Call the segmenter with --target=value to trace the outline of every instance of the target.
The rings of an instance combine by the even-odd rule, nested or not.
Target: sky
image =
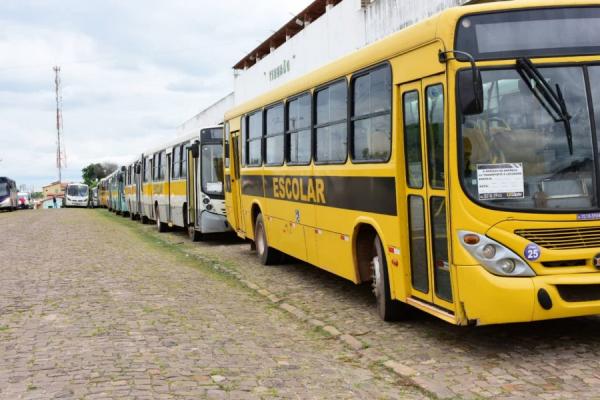
[[[233,65],[309,4],[312,0],[223,0],[219,1],[197,0],[1,0],[0,8],[0,176],[7,176],[30,189],[40,190],[43,185],[58,180],[56,164],[56,108],[53,65],[61,66],[63,130],[62,138],[66,152],[66,167],[62,172],[63,181],[81,181],[81,168],[94,162],[126,163],[141,149],[161,144],[176,135],[176,127],[233,90]]]

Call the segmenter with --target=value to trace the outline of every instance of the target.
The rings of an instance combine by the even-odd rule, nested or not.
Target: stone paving
[[[491,387],[522,392],[531,386],[537,371],[522,371],[523,361],[513,370],[510,361],[534,357],[547,372],[539,384],[565,390],[567,378],[581,394],[596,383],[589,380],[597,367],[597,341],[591,338],[598,325],[595,320],[577,321],[569,340],[553,333],[549,342],[532,347],[523,330],[515,332],[527,342],[517,349],[512,333],[504,336],[510,345],[498,348],[502,338],[482,339],[484,331],[454,330],[424,317],[403,325],[384,325],[372,317],[365,291],[302,264],[269,269],[259,266],[246,245],[232,244],[231,239],[195,247],[179,234],[164,234],[158,241],[149,227],[114,216],[105,211],[63,209],[0,213],[2,236],[0,247],[0,399],[200,399],[310,398],[419,399],[429,396],[380,364],[364,357],[345,342],[296,317],[293,305],[286,311],[226,274],[215,270],[195,256],[195,252],[226,256],[233,263],[244,261],[238,267],[270,291],[326,321],[359,336],[361,341],[393,353],[400,360],[413,360],[411,366],[422,372],[421,365],[427,365],[443,382],[458,376],[449,363],[459,359],[466,379],[473,370],[488,377],[484,389]],[[548,376],[555,365],[563,370],[560,379]],[[480,387],[475,378],[463,382],[466,388]],[[474,350],[458,353],[455,349],[465,349],[465,341]],[[423,347],[432,347],[415,359],[414,355]],[[541,360],[543,352],[551,353],[551,359]],[[522,374],[520,384],[511,377]],[[568,327],[562,324],[563,336]]]
[[[375,315],[374,302],[368,285],[358,286],[309,265],[295,261],[276,266],[262,266],[247,244],[228,236],[216,236],[205,242],[191,244],[182,231],[165,234],[156,234],[153,227],[139,225],[141,229],[163,239],[178,244],[192,255],[222,260],[245,280],[250,280],[262,290],[267,290],[282,302],[293,306],[310,319],[315,319],[336,328],[341,337],[347,335],[359,341],[358,347],[348,340],[348,347],[355,347],[358,359],[378,359],[410,381],[439,398],[544,399],[600,399],[600,317],[575,318],[526,324],[499,325],[479,327],[456,327],[417,311],[407,322],[383,323]]]

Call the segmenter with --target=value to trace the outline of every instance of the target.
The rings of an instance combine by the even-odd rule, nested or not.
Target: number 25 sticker
[[[540,247],[534,244],[529,244],[525,249],[524,254],[526,259],[530,261],[534,261],[540,258],[541,252]]]

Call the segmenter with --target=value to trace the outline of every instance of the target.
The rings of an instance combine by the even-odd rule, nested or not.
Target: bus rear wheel
[[[158,207],[157,206],[155,211],[156,219],[156,223],[158,232],[162,232],[160,233],[166,232],[167,228],[167,227],[166,223],[161,222],[159,211]]]
[[[282,258],[282,253],[274,248],[270,247],[267,238],[266,231],[262,214],[258,214],[255,225],[255,236],[254,240],[256,248],[256,250],[262,264],[265,265],[272,265],[281,262]]]
[[[404,317],[407,312],[407,305],[397,300],[392,300],[391,295],[390,284],[385,253],[380,239],[376,234],[373,244],[373,252],[374,256],[372,260],[372,268],[373,274],[372,287],[376,300],[378,316],[385,321],[395,321]]]

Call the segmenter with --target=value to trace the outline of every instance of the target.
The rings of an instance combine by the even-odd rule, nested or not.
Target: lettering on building
[[[283,75],[290,71],[290,61],[288,60],[283,60],[281,64],[269,71],[269,80],[272,81],[277,79]]]

